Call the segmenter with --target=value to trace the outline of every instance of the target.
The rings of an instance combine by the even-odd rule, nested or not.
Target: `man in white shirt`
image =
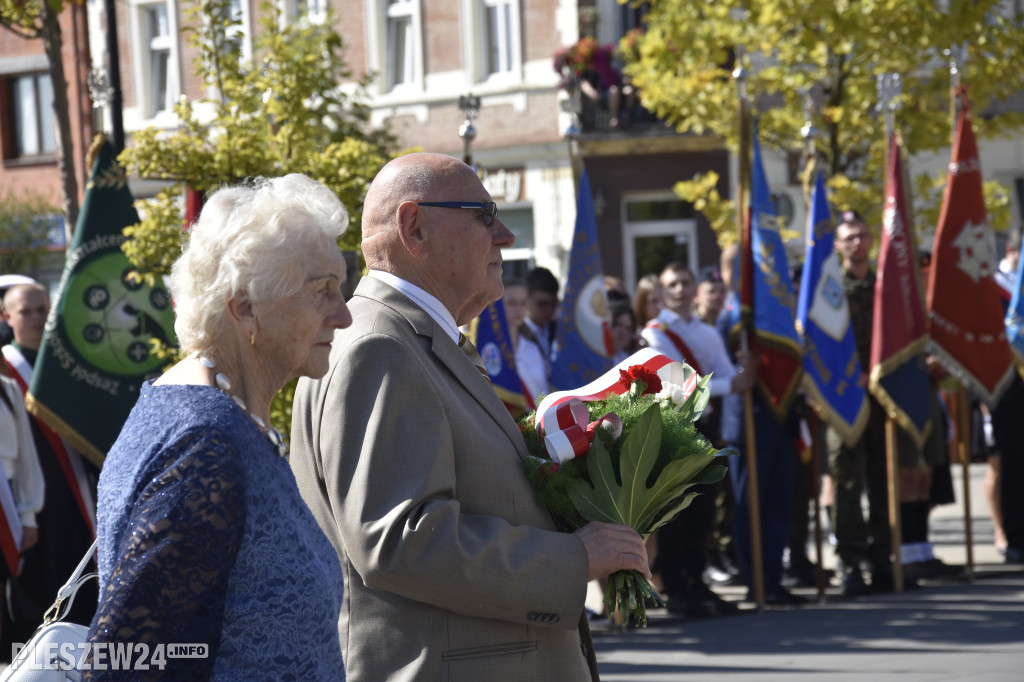
[[[659,315],[646,326],[641,334],[649,347],[677,361],[692,365],[701,375],[713,373],[709,385],[710,393],[713,398],[748,389],[754,384],[755,366],[748,357],[744,359],[739,368],[733,363],[718,331],[698,318],[692,309],[697,287],[693,272],[682,262],[673,262],[665,267],[660,276],[663,294],[663,307]],[[735,612],[737,608],[734,603],[723,600],[704,584],[703,574],[707,563],[706,537],[709,532],[714,509],[713,487],[708,486],[677,518],[659,531],[657,560],[670,612],[694,616],[719,615]],[[705,436],[717,441],[716,434],[705,432]]]
[[[548,379],[550,379],[551,365],[557,351],[555,347],[557,318],[559,299],[559,283],[550,271],[542,267],[536,267],[528,272],[525,279],[527,290],[527,316],[525,322],[533,338],[540,348],[546,364]]]

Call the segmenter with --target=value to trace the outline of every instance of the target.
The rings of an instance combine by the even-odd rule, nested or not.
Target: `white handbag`
[[[95,577],[96,573],[82,575],[97,546],[95,540],[68,581],[58,591],[57,599],[45,613],[43,622],[6,670],[0,673],[0,682],[81,682],[79,666],[84,655],[88,626],[63,622],[81,585]]]

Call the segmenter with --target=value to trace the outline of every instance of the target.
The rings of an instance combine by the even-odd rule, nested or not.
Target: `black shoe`
[[[713,584],[721,586],[733,586],[742,584],[742,580],[738,574],[734,574],[722,568],[710,564],[705,570],[703,574],[705,580]]]
[[[841,566],[842,597],[856,597],[865,595],[869,593],[868,587],[864,580],[863,574],[858,566]]]
[[[805,557],[800,557],[802,559],[792,562],[790,566],[784,568],[783,577],[783,585],[787,587],[815,587],[817,584],[817,576],[815,564]]]
[[[1024,550],[1016,547],[1008,546],[1005,551],[1005,564],[1024,564]]]
[[[935,558],[927,560],[903,565],[904,576],[909,577],[915,580],[931,580],[954,577],[963,574],[963,566],[945,564],[941,559]]]
[[[704,585],[700,585],[688,593],[669,595],[666,608],[672,614],[694,617],[711,617],[732,614],[739,610],[737,604],[724,600]]]
[[[809,603],[808,599],[800,595],[795,594],[781,587],[775,589],[766,591],[764,602],[766,606],[785,606],[792,607],[805,605]],[[756,601],[753,590],[749,590],[746,597],[746,601],[752,602]]]

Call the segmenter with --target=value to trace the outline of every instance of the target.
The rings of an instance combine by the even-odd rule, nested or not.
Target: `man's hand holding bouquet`
[[[595,381],[575,390],[549,394],[534,411],[519,421],[531,455],[526,462],[526,472],[542,503],[555,515],[575,530],[590,521],[627,524],[645,538],[677,515],[693,499],[692,485],[715,483],[725,475],[725,467],[713,462],[715,456],[735,453],[717,450],[693,426],[709,402],[708,376],[700,377],[690,366],[679,364],[652,350],[644,348]],[[665,605],[644,577],[636,571],[620,571],[610,576],[604,600],[610,617],[646,626],[646,600],[656,607]]]

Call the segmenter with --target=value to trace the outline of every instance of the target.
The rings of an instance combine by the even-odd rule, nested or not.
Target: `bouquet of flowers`
[[[694,422],[709,403],[708,376],[701,378],[695,371],[647,348],[631,356],[594,382],[577,390],[549,394],[535,411],[519,420],[531,455],[525,463],[526,473],[544,506],[574,529],[594,520],[628,525],[645,538],[677,515],[694,498],[693,485],[718,482],[727,469],[713,461],[716,456],[735,452],[719,452],[695,429]],[[620,571],[610,575],[604,599],[610,619],[646,626],[646,602],[657,608],[665,604],[643,575],[635,571]]]

